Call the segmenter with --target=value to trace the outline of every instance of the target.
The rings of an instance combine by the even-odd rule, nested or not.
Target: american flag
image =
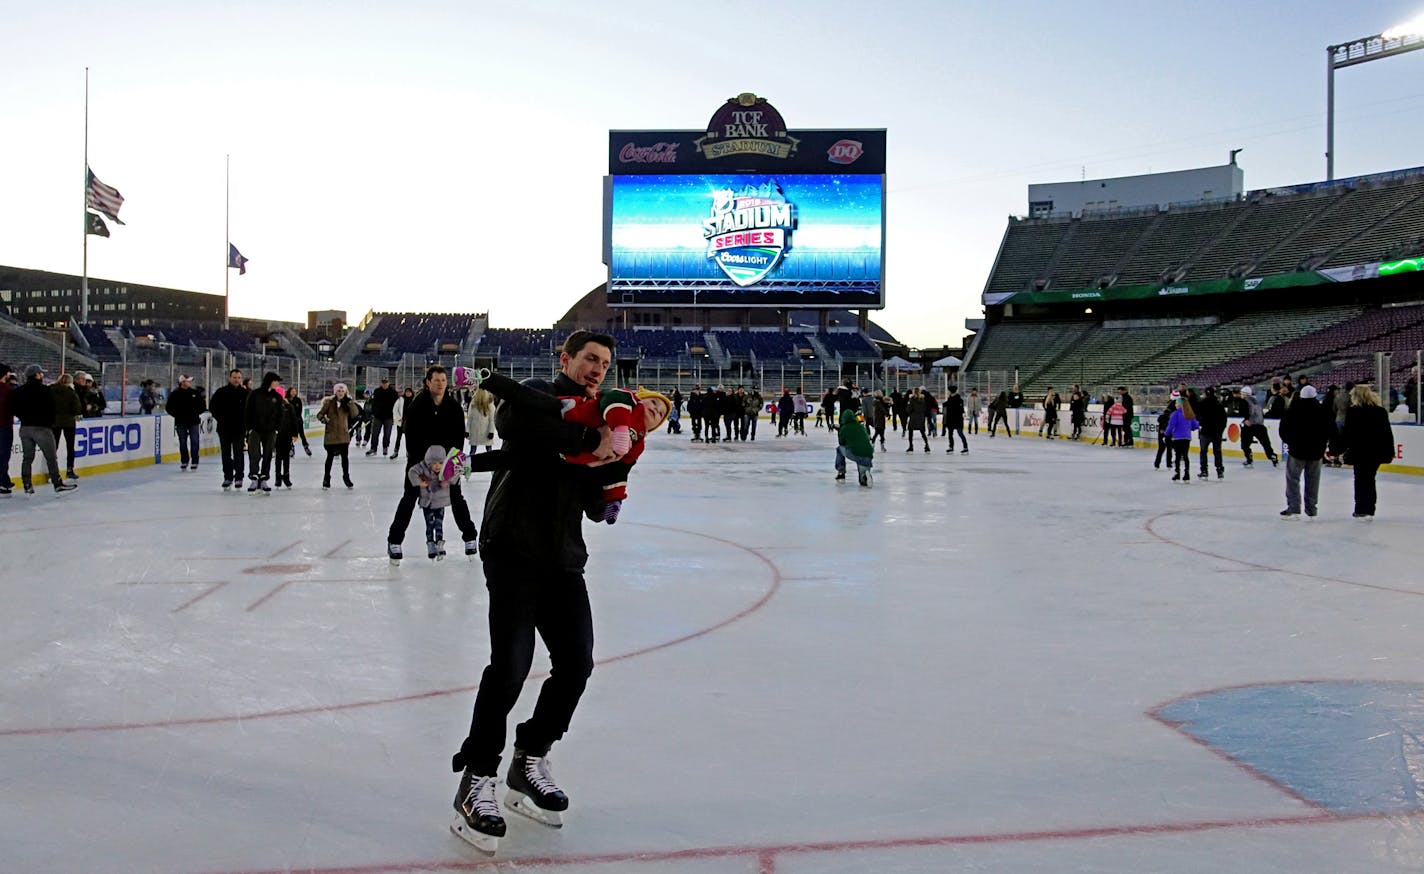
[[[98,211],[121,226],[125,223],[118,218],[118,212],[125,200],[118,190],[99,181],[90,169],[86,168],[87,173],[86,194],[86,206]]]

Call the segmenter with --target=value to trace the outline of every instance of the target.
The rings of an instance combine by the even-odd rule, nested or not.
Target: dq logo
[[[88,457],[136,450],[142,447],[142,427],[137,423],[132,422],[127,424],[117,423],[108,426],[100,424],[76,429],[75,452],[76,458]]]
[[[828,151],[828,159],[831,163],[846,165],[853,163],[863,154],[863,146],[861,142],[847,139],[842,139],[831,146]]]
[[[779,264],[785,253],[791,249],[791,236],[797,221],[795,206],[786,199],[778,183],[774,179],[761,186],[747,185],[739,193],[727,188],[714,191],[710,217],[703,222],[703,231],[707,246],[706,253],[737,286],[745,287],[760,281]]]

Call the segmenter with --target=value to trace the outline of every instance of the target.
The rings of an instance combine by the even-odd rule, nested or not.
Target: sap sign
[[[75,442],[75,458],[83,458],[139,450],[143,443],[143,428],[139,422],[129,421],[80,427],[76,429]]]

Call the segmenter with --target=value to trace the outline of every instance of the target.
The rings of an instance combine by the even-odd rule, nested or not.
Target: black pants
[[[275,462],[274,481],[276,485],[290,484],[290,462],[294,447],[293,440],[295,435],[279,435],[274,446],[274,458]]]
[[[1173,441],[1167,437],[1165,433],[1159,432],[1158,437],[1158,448],[1156,456],[1154,460],[1154,467],[1159,467],[1165,454],[1166,461],[1169,467],[1173,467],[1174,462],[1173,453]]]
[[[716,416],[704,419],[704,437],[707,442],[716,442],[720,436],[720,421]]]
[[[786,413],[778,413],[777,424],[778,422],[778,436],[785,436],[789,433],[790,413]]]
[[[395,440],[390,454],[395,455],[399,454],[400,446],[404,430],[402,426],[397,425],[395,428]]]
[[[52,428],[56,443],[56,451],[57,453],[61,434],[65,439],[67,453],[66,455],[67,461],[65,471],[74,471],[75,447],[76,425],[71,424],[67,426],[57,426]]]
[[[699,414],[690,417],[691,419],[692,435],[693,440],[701,440],[702,436],[702,423],[703,421]]]
[[[219,430],[219,438],[224,480],[242,481],[244,474],[244,436],[240,433],[225,433]]]
[[[248,464],[250,472],[257,475],[258,479],[265,480],[270,478],[271,468],[271,462],[274,452],[276,437],[276,432],[264,432],[253,430],[248,433]]]
[[[377,450],[378,441],[384,448],[378,451],[385,453],[389,452],[393,423],[393,419],[375,419],[371,425],[370,448],[368,454],[374,454]]]
[[[1172,449],[1175,460],[1175,468],[1176,472],[1184,474],[1185,478],[1190,478],[1191,471],[1190,448],[1190,438],[1186,439],[1172,439]]]
[[[1253,439],[1259,441],[1268,459],[1273,460],[1277,457],[1271,443],[1268,428],[1263,424],[1258,425],[1246,425],[1242,427],[1240,443],[1247,463],[1252,463],[1252,455],[1251,448]]]
[[[402,544],[420,494],[420,485],[411,484],[406,477],[403,493],[388,533],[388,543]],[[477,529],[471,518],[469,508],[464,498],[459,482],[452,482],[449,489],[451,504],[450,509],[464,541],[473,541],[478,537]],[[408,459],[411,465],[417,463],[420,459]]]
[[[1009,425],[1006,412],[990,411],[989,432],[991,436],[996,433],[997,423],[1002,422],[1007,435],[1012,437],[1012,431]]]
[[[1215,461],[1215,469],[1219,474],[1224,472],[1224,467],[1222,451],[1223,439],[1221,435],[1211,436],[1202,431],[1198,431],[1198,438],[1200,453],[1200,465],[1199,472],[1201,476],[1206,477],[1208,469],[1208,448],[1214,449]]]
[[[489,597],[490,660],[482,675],[474,706],[469,734],[451,763],[457,773],[467,768],[482,776],[496,776],[506,741],[507,720],[532,667],[536,631],[550,653],[551,671],[542,684],[531,718],[515,727],[515,748],[540,757],[565,734],[593,668],[593,631],[590,605],[583,573],[539,568],[526,562],[508,563],[485,561],[483,565]]]
[[[1376,464],[1353,464],[1354,486],[1354,513],[1371,516],[1375,515],[1377,500],[1376,476],[1380,465]]]
[[[723,415],[724,432],[728,441],[735,439],[738,435],[738,430],[737,426],[741,418],[734,415]]]
[[[928,448],[928,439],[925,428],[923,424],[917,428],[911,425],[907,422],[905,426],[905,433],[909,441],[909,449],[913,450],[915,443],[915,435],[919,434],[924,447]]]
[[[326,455],[324,475],[324,483],[329,483],[334,459],[339,458],[341,463],[343,482],[350,482],[349,471],[349,443],[325,445]]]
[[[945,434],[948,439],[948,449],[952,449],[954,441],[955,434],[958,435],[963,449],[968,450],[967,440],[963,428],[959,426],[953,426],[945,425]]]
[[[793,413],[793,429],[795,433],[803,435],[805,434],[805,430],[804,423],[808,413]]]

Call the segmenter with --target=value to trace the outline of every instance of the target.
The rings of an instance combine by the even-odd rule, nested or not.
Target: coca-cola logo
[[[856,161],[864,152],[862,142],[842,138],[828,149],[828,160],[836,164],[847,165]]]
[[[678,143],[660,142],[650,146],[638,146],[630,142],[625,144],[619,152],[619,160],[623,163],[676,163]]]

